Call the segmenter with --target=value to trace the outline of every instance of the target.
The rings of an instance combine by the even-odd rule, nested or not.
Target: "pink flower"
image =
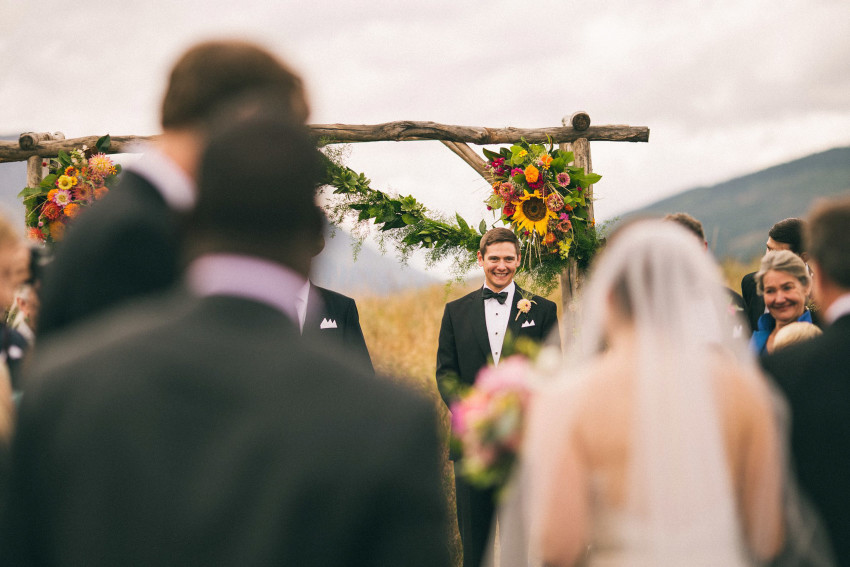
[[[515,187],[513,183],[509,182],[505,182],[500,184],[499,190],[499,194],[505,202],[509,202],[515,199]]]
[[[546,204],[549,210],[556,212],[561,210],[564,206],[564,202],[561,196],[557,192],[553,191],[546,198]]]
[[[567,187],[570,183],[570,177],[567,172],[562,172],[557,175],[556,179],[558,184],[564,187]]]
[[[525,173],[523,169],[519,168],[513,168],[510,173],[510,176],[513,177],[519,175],[524,177]]]

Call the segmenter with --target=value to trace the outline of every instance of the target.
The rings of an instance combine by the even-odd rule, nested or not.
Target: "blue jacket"
[[[756,355],[764,354],[767,341],[775,326],[776,322],[770,313],[763,313],[758,320],[758,328],[754,331],[750,341],[750,347]],[[799,322],[813,323],[811,312],[807,308],[797,320]]]

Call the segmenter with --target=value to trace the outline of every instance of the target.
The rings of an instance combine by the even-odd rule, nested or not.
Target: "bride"
[[[783,510],[785,471],[772,394],[743,342],[732,338],[726,318],[728,301],[716,266],[692,236],[671,222],[639,221],[615,233],[585,288],[580,334],[564,369],[540,388],[530,411],[522,464],[499,515],[501,567],[530,564],[613,566],[746,566],[769,562],[784,546],[786,521]]]

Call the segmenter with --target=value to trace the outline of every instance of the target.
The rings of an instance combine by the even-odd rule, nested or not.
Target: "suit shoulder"
[[[324,301],[327,303],[333,302],[338,303],[355,303],[354,299],[341,293],[315,285],[311,283],[311,284],[319,293]]]
[[[478,295],[482,290],[479,288],[461,297],[446,303],[446,310],[452,309],[466,305],[475,300]]]

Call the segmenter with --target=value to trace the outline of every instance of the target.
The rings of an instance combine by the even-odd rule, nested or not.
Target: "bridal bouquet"
[[[531,393],[528,382],[532,364],[527,356],[515,354],[500,361],[499,366],[486,366],[479,372],[474,385],[451,407],[452,417],[452,432],[462,449],[463,456],[461,472],[471,484],[482,488],[503,486],[507,480],[518,455],[523,431],[524,417]]]
[[[43,164],[49,167],[49,173],[37,187],[26,187],[18,196],[23,199],[26,210],[26,222],[28,237],[43,242],[53,242],[60,241],[69,222],[89,206],[108,192],[108,187],[114,184],[121,167],[113,162],[106,154],[111,141],[108,135],[98,139],[94,150],[83,146],[68,153],[60,151],[57,158]]]
[[[568,165],[574,158],[573,153],[554,148],[523,141],[508,148],[502,148],[499,153],[484,149],[484,155],[488,158],[487,167],[494,180],[492,195],[484,202],[490,210],[501,211],[501,220],[510,225],[521,241],[523,261],[529,269],[546,264],[555,264],[555,269],[562,269],[561,263],[572,255],[583,264],[590,261],[596,246],[596,237],[592,221],[588,222],[588,207],[590,200],[584,190],[601,179],[599,174],[585,173],[584,168]]]

